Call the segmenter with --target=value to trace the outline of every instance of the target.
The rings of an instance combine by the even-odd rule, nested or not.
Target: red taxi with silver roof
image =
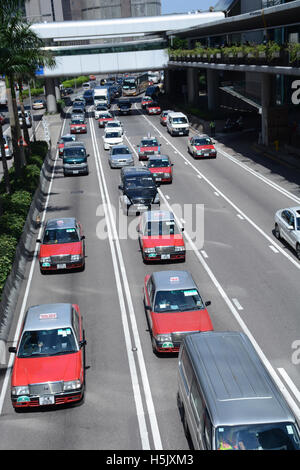
[[[144,304],[151,337],[153,351],[156,353],[177,353],[185,336],[190,334],[213,330],[212,322],[206,307],[211,303],[210,301],[204,302],[201,296],[198,288],[191,275],[188,271],[159,271],[146,276],[144,280]]]
[[[86,343],[80,310],[78,304],[58,303],[33,306],[27,311],[20,336],[16,347],[9,347],[9,352],[16,354],[14,362],[11,380],[11,399],[13,407],[17,410],[28,408],[60,405],[77,403],[83,400],[85,384],[85,372],[84,349]]]

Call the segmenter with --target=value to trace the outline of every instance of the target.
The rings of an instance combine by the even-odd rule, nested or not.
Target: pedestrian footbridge
[[[206,24],[224,18],[224,12],[207,12],[203,13],[164,15],[153,17],[135,17],[106,20],[72,21],[44,23],[31,25],[31,28],[45,41],[46,49],[52,50],[56,58],[57,66],[53,69],[46,68],[39,70],[39,74],[47,77],[70,76],[105,73],[116,73],[163,69],[167,67],[168,58],[167,49],[168,45],[167,34],[174,31],[174,36],[177,30]]]

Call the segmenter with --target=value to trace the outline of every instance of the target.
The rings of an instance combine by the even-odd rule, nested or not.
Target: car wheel
[[[300,259],[300,246],[299,242],[296,246],[296,254],[299,261]]]
[[[275,237],[279,240],[281,240],[281,236],[280,231],[278,224],[275,224],[275,228],[274,231]]]

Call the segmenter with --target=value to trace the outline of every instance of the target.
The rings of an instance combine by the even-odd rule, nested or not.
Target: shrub
[[[1,294],[7,278],[9,276],[12,266],[12,260],[10,257],[6,256],[1,256],[0,261],[0,301],[1,299]]]
[[[11,195],[6,194],[1,197],[2,209],[4,213],[6,212],[15,213],[26,217],[29,208],[31,203],[31,195],[29,191],[20,190],[15,192]]]
[[[21,236],[26,218],[24,216],[14,213],[7,212],[2,215],[0,219],[0,234],[4,234],[11,235],[18,240],[19,240],[20,236]]]
[[[5,256],[10,257],[8,258],[13,259],[15,255],[16,245],[17,247],[17,242],[16,238],[11,235],[6,234],[2,234],[1,236],[0,234],[0,259],[4,257]]]

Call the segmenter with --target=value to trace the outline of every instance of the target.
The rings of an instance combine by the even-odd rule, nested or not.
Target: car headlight
[[[151,247],[153,248],[147,248],[143,251],[146,253],[155,253],[156,251],[155,247]]]
[[[51,258],[49,257],[42,257],[41,259],[40,257],[40,262],[43,263],[49,263],[51,262]]]
[[[81,384],[80,380],[75,380],[73,381],[67,381],[63,383],[63,389],[64,391],[77,390],[81,388]]]
[[[185,247],[183,246],[175,246],[175,251],[180,252],[181,252],[185,251]]]
[[[161,342],[171,342],[172,340],[172,338],[170,334],[160,334],[156,336],[155,337],[156,341]]]
[[[29,389],[28,385],[22,385],[24,386],[20,386],[12,387],[11,391],[12,395],[20,396],[23,395],[29,395]]]
[[[78,254],[76,255],[71,255],[71,261],[79,261],[80,259],[80,255]]]

